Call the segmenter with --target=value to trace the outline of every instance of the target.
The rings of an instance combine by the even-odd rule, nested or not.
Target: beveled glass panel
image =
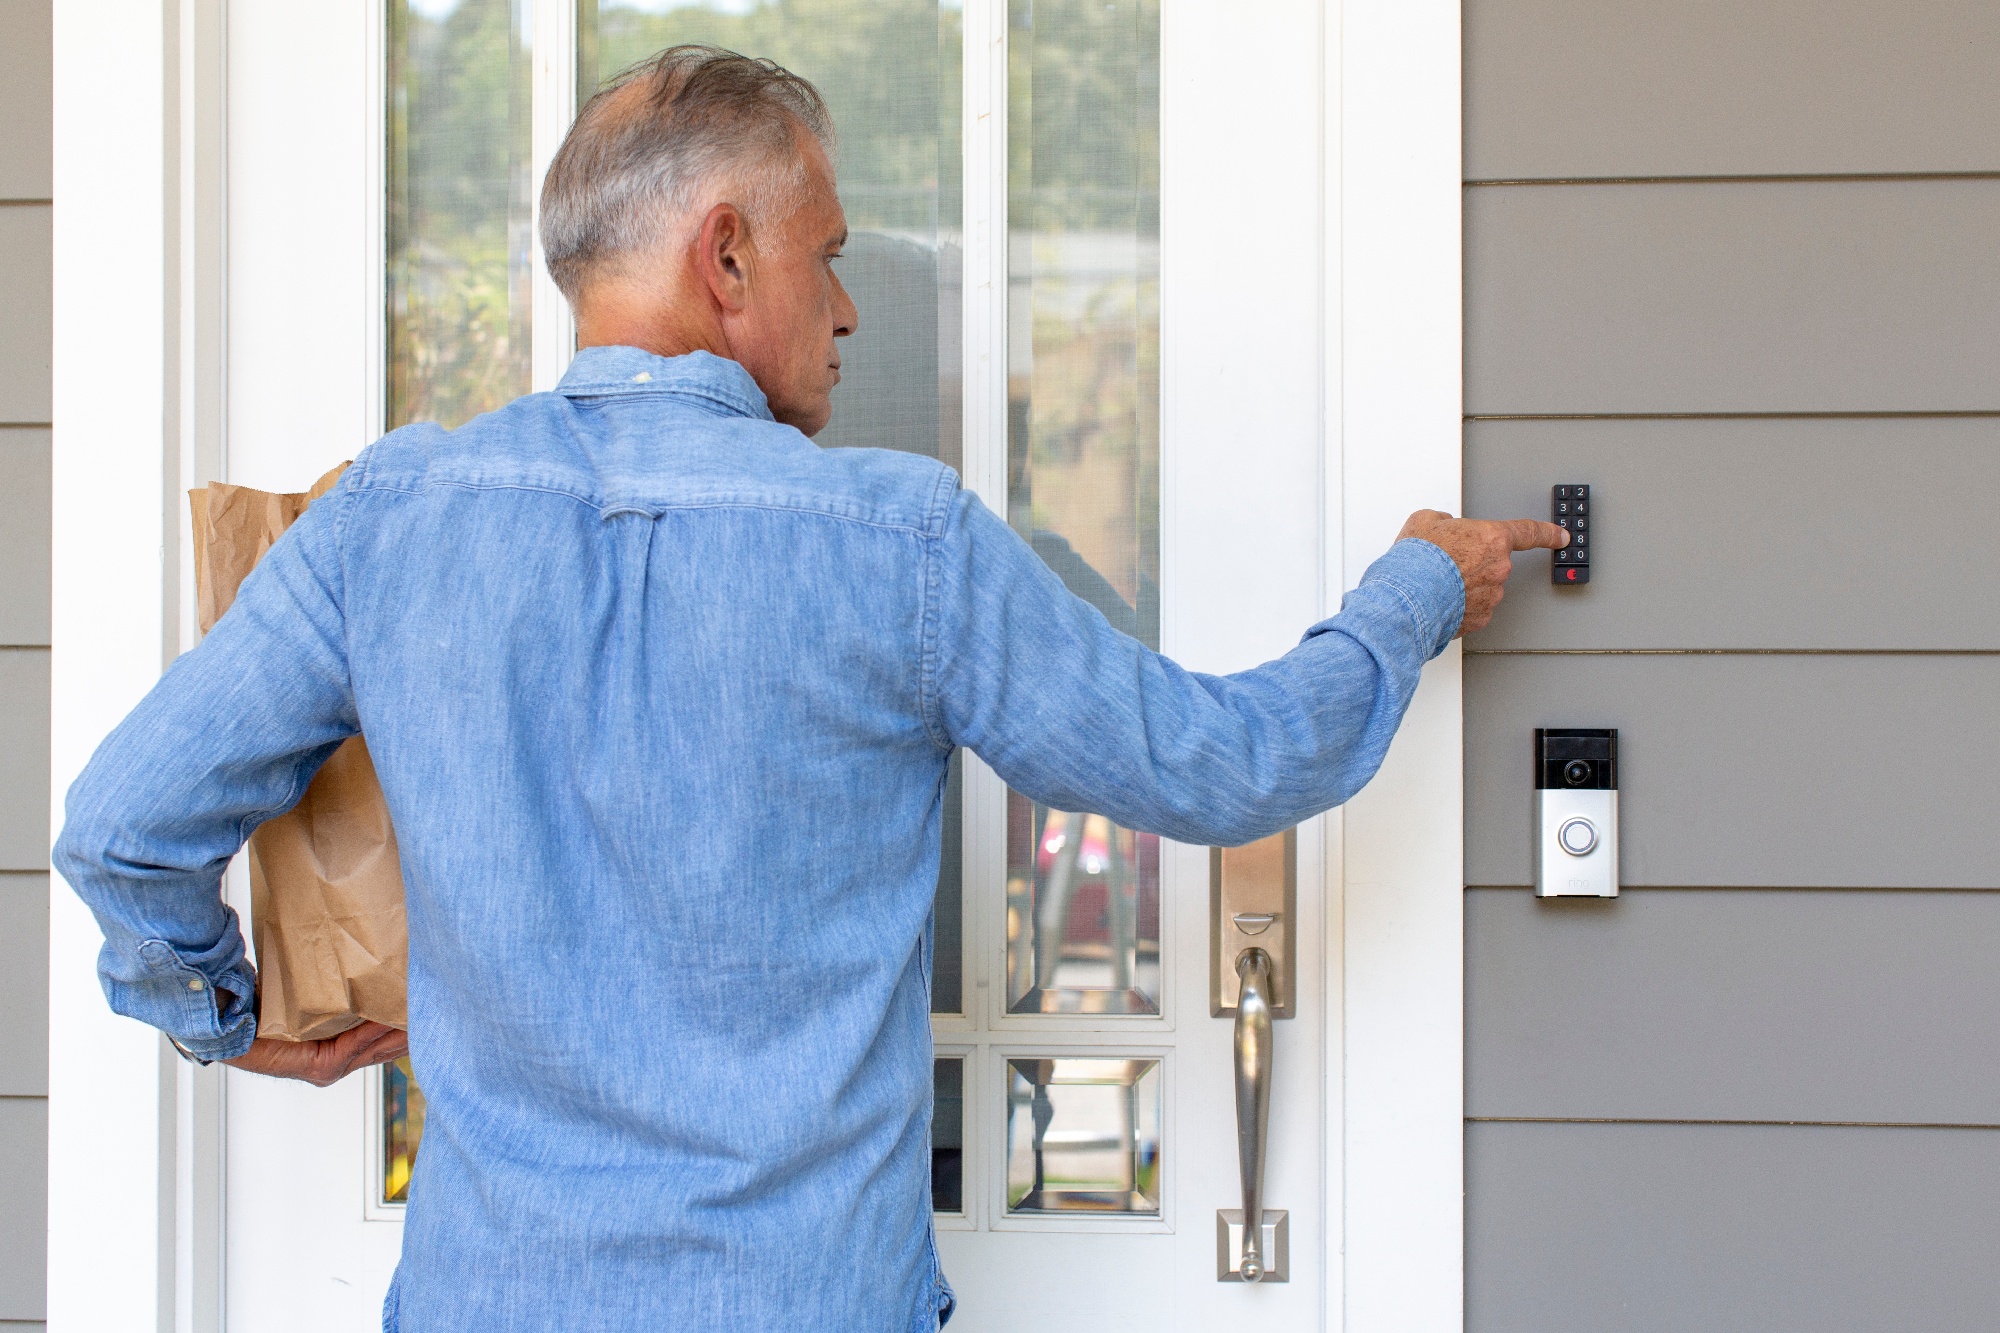
[[[388,0],[387,31],[386,422],[391,429],[418,420],[454,426],[529,392],[531,347],[530,52],[526,39],[529,0]]]
[[[425,1099],[415,1080],[408,1057],[403,1057],[383,1067],[381,1079],[382,1101],[381,1105],[383,1150],[381,1200],[385,1203],[407,1203],[409,1184],[424,1127]]]
[[[964,1208],[964,1057],[951,1056],[934,1058],[934,1098],[931,1159],[931,1192],[933,1212],[961,1214]]]
[[[1159,357],[1158,202],[1159,9],[1154,0],[1010,0],[1008,329],[1009,521],[1075,594],[1094,605],[1116,627],[1156,649],[1159,644]],[[1155,1013],[1159,1012],[1158,842],[1087,813],[1055,810],[1010,796],[1008,854],[1009,1010],[1018,1013]]]
[[[1081,1057],[1015,1058],[1008,1059],[1007,1206],[1012,1214],[1078,1214],[1157,1216],[1160,1210],[1162,1080],[1158,1059]]]
[[[961,461],[961,171],[962,47],[960,6],[922,0],[579,0],[577,92],[585,99],[617,73],[671,45],[700,42],[775,61],[814,83],[827,103],[838,133],[837,182],[850,227],[849,245],[834,266],[859,310],[858,328],[841,343],[842,379],[834,393],[832,421],[816,440],[824,447],[867,446],[921,453],[958,468]],[[954,756],[948,781],[936,909],[932,1010],[941,1014],[962,1012],[960,764]]]
[[[1157,1014],[1160,991],[1159,843],[1157,837],[1120,828],[1101,815],[1052,810],[1011,791],[1008,795],[1007,959],[1009,1011],[1018,1013]]]

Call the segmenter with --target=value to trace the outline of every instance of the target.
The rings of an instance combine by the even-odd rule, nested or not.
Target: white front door
[[[862,310],[827,445],[877,444],[941,455],[1112,620],[1195,670],[1236,671],[1287,651],[1418,503],[1455,506],[1455,368],[1420,385],[1415,427],[1385,431],[1358,453],[1342,423],[1392,423],[1379,398],[1346,393],[1344,343],[1363,323],[1343,301],[1353,262],[1341,249],[1343,130],[1339,17],[1306,0],[1251,6],[1220,0],[390,0],[386,7],[243,0],[227,6],[227,432],[219,471],[238,484],[294,491],[403,420],[458,420],[557,378],[570,335],[531,244],[533,190],[577,96],[632,59],[676,41],[707,40],[775,58],[821,84],[841,129],[840,183],[855,235],[843,272]],[[1016,796],[969,755],[955,775],[940,886],[934,1019],[939,1093],[933,1189],[941,1256],[966,1329],[1212,1328],[1447,1327],[1456,1308],[1456,856],[1446,841],[1413,858],[1403,840],[1457,830],[1455,654],[1418,704],[1420,740],[1398,747],[1380,796],[1218,863],[1225,880],[1272,887],[1276,923],[1230,920],[1245,905],[1218,893],[1210,849],[1177,845]],[[400,1246],[400,1173],[421,1130],[420,1090],[379,1071],[323,1091],[229,1073],[224,1083],[223,1306],[235,1330],[371,1329]],[[1242,1207],[1231,1020],[1210,1011],[1244,947],[1281,941],[1263,1205],[1284,1212],[1284,1252],[1255,1286],[1218,1276],[1218,1212]],[[1450,326],[1418,292],[1413,315],[1377,291],[1381,325]],[[1367,1222],[1398,1254],[1356,1271],[1346,1238]],[[1408,237],[1382,237],[1371,264],[1395,264]],[[1378,1293],[1417,1281],[1399,1320]],[[1455,253],[1424,240],[1456,291]],[[1434,32],[1414,60],[1440,64]]]

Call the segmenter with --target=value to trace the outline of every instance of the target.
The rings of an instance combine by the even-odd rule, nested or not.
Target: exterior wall
[[[1591,482],[1598,521],[1591,586],[1557,592],[1532,557],[1491,628],[1466,644],[1466,1327],[1472,1331],[1969,1329],[1990,1327],[2000,1299],[2000,1085],[1994,947],[2000,943],[2000,600],[2000,540],[1990,513],[2000,478],[2000,9],[1986,0],[1762,0],[1465,0],[1466,511],[1543,516],[1551,483]],[[1528,888],[1531,731],[1539,725],[1619,726],[1624,895],[1616,901],[1536,902]]]
[[[41,1329],[45,1311],[47,1080],[50,556],[51,86],[51,0],[0,0],[0,168],[0,937],[10,964],[0,975],[0,1330]]]

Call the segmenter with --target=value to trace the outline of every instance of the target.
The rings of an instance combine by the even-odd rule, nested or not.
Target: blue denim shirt
[[[966,746],[1032,798],[1194,844],[1241,844],[1342,802],[1377,768],[1427,661],[1456,633],[1464,587],[1437,546],[1403,541],[1285,658],[1230,677],[1189,673],[1113,628],[935,460],[878,450],[824,450],[771,418],[763,394],[739,365],[703,354],[665,360],[628,347],[583,350],[556,392],[529,396],[454,431],[412,425],[377,442],[265,557],[231,609],[105,742],[70,792],[55,863],[104,928],[101,975],[110,1004],[210,1059],[243,1053],[254,1035],[253,974],[218,877],[257,824],[290,806],[341,739],[365,730],[398,833],[408,901],[411,1050],[429,1110],[386,1327],[428,1333],[546,1330],[932,1329],[949,1298],[934,1257],[927,1196],[931,1063],[928,938],[948,755]]]

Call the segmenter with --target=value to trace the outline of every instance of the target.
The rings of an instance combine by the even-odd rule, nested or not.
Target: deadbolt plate
[[[1292,1018],[1294,1011],[1293,979],[1296,971],[1296,916],[1297,832],[1295,827],[1238,848],[1210,848],[1211,908],[1211,975],[1210,1006],[1212,1016],[1234,1016],[1240,990],[1235,962],[1246,948],[1264,949],[1272,958],[1272,1013],[1275,1018]]]

